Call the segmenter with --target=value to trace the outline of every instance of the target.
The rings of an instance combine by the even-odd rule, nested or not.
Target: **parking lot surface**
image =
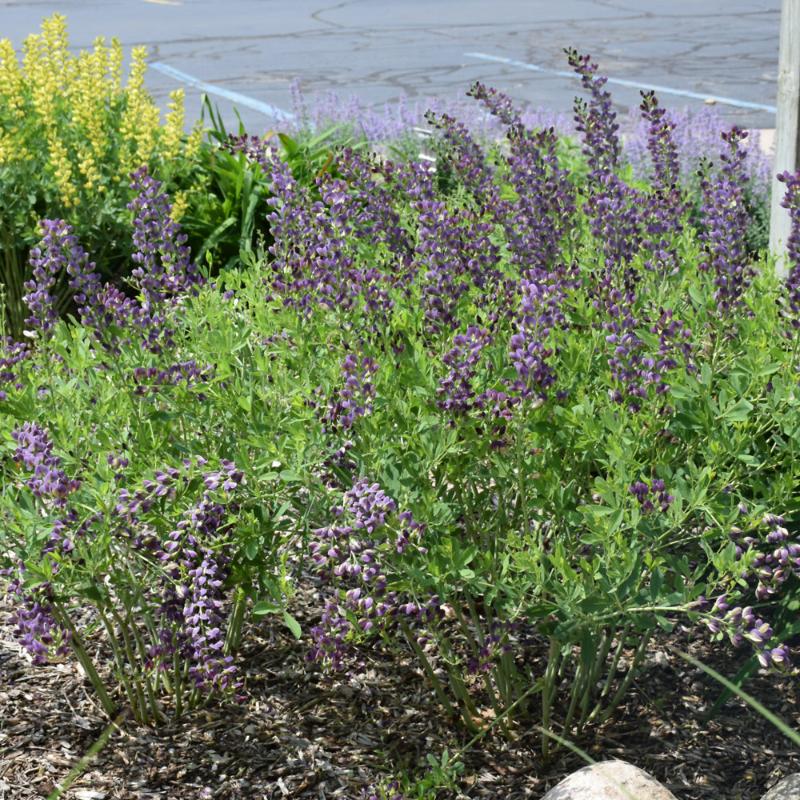
[[[559,73],[567,69],[562,48],[572,46],[590,53],[609,77],[636,85],[611,85],[620,110],[637,103],[639,85],[660,85],[664,105],[696,108],[712,97],[719,112],[746,127],[774,127],[780,0],[653,0],[491,0],[291,0],[61,0],[0,0],[0,34],[20,46],[25,35],[37,29],[42,18],[56,11],[66,15],[74,47],[89,47],[94,37],[117,35],[126,46],[145,44],[158,68],[149,70],[148,84],[159,100],[178,85],[186,86],[188,114],[199,113],[201,91],[210,89],[226,120],[233,121],[232,97],[250,131],[272,128],[282,113],[292,113],[290,83],[297,78],[304,93],[311,96],[333,90],[344,98],[354,94],[370,105],[436,96],[456,97],[477,78],[537,107],[568,113],[578,82]]]

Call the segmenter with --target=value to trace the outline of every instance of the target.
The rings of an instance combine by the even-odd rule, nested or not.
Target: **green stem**
[[[60,781],[48,796],[48,800],[59,800],[63,795],[81,775],[98,754],[106,745],[112,733],[117,730],[128,714],[128,710],[122,710],[106,727],[98,738],[70,771],[64,779]]]
[[[627,673],[613,696],[602,713],[597,717],[597,725],[601,724],[609,718],[621,701],[628,689],[633,679],[637,673],[645,652],[647,645],[650,640],[650,632],[643,635]],[[587,722],[592,722],[591,716]]]
[[[136,662],[131,662],[135,673],[142,674],[142,681],[147,699],[151,717],[155,721],[164,721],[166,718],[156,696],[159,683],[159,674],[156,668],[155,677],[152,683],[145,673],[148,657],[146,645],[143,641],[133,618],[133,605],[128,597],[122,597],[126,615],[124,631],[128,630],[132,636],[142,669],[136,670],[133,666]],[[145,606],[141,604],[142,613],[146,618]],[[143,603],[143,598],[140,598],[140,603]]]
[[[143,693],[138,682],[129,678],[126,665],[133,667],[133,655],[121,625],[115,610],[111,608],[112,615],[118,622],[123,638],[123,644],[121,645],[114,631],[113,623],[104,612],[102,608],[97,608],[106,633],[115,660],[117,677],[125,692],[134,714],[136,721],[142,724],[147,724],[148,720],[146,707]]]
[[[612,645],[612,636],[610,631],[604,630],[602,644],[598,650],[597,657],[595,658],[587,692],[585,694],[582,700],[582,718],[587,715],[589,705],[596,686],[599,680],[602,669],[605,664]]]
[[[439,700],[442,705],[451,716],[457,716],[456,712],[446,695],[444,688],[436,675],[429,661],[413,635],[407,624],[401,620],[400,626],[409,644],[420,661],[424,671],[429,679]]]
[[[247,606],[247,595],[245,591],[242,587],[237,587],[233,610],[230,615],[225,641],[224,651],[227,656],[240,647],[241,637],[241,632]]]
[[[586,670],[582,657],[578,664],[575,676],[570,691],[570,701],[565,719],[563,725],[564,732],[568,731],[578,703],[578,700],[583,694],[584,674]],[[565,658],[564,663],[568,661]]]
[[[465,636],[469,641],[475,658],[477,663],[480,664],[480,649],[485,646],[485,639],[482,632],[473,599],[469,597],[468,602],[477,640],[477,646],[471,635],[468,625],[464,617],[459,603],[456,602],[453,607],[460,626]],[[500,715],[500,707],[498,693],[491,674],[486,674],[486,682],[490,703],[495,714],[495,719]],[[504,724],[504,732],[508,733]]]
[[[560,645],[555,637],[551,637],[547,665],[542,692],[542,727],[544,731],[548,731],[550,726],[552,702],[555,694],[556,686],[556,678],[560,661]],[[547,760],[549,753],[549,737],[543,733],[541,750],[543,759]]]
[[[70,634],[70,644],[72,649],[90,681],[97,695],[104,710],[109,717],[113,717],[116,712],[116,706],[109,696],[103,683],[96,669],[67,613],[58,605],[54,603],[53,607],[54,615],[58,621]]]

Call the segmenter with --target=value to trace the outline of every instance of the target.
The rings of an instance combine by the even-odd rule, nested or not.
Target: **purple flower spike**
[[[42,239],[38,246],[31,249],[30,258],[30,265],[32,269],[32,278],[24,283],[27,294],[22,297],[32,314],[25,320],[27,324],[43,333],[51,329],[58,317],[55,300],[51,293],[59,278],[68,272],[75,275],[93,272],[93,265],[89,265],[86,255],[79,246],[70,226],[63,220],[52,220],[44,219],[40,224]]]
[[[13,459],[32,474],[25,483],[37,497],[47,499],[53,502],[56,507],[63,507],[66,503],[67,497],[79,488],[80,482],[74,479],[70,479],[60,467],[61,459],[53,454],[53,446],[47,431],[33,422],[26,422],[11,433],[12,437],[17,444]]]
[[[611,94],[604,88],[608,78],[597,75],[598,65],[592,62],[589,55],[581,55],[573,48],[567,48],[566,52],[569,64],[580,77],[584,90],[589,93],[591,99],[587,102],[579,99],[575,100],[575,119],[577,130],[582,133],[584,141],[584,151],[588,158],[591,169],[597,172],[611,172],[617,165],[620,153],[620,145],[617,133],[619,127],[612,105]]]
[[[740,305],[743,294],[750,284],[753,272],[748,259],[746,241],[748,218],[745,202],[745,188],[748,179],[744,166],[746,152],[741,145],[748,133],[735,127],[721,136],[728,149],[720,155],[723,165],[717,176],[710,176],[707,167],[704,172],[701,183],[703,194],[703,210],[706,230],[701,236],[705,250],[705,259],[700,266],[701,270],[713,272],[717,305],[721,314],[726,315]]]
[[[137,195],[128,207],[134,214],[134,228],[133,241],[136,249],[132,257],[137,266],[132,272],[143,294],[144,299],[143,308],[148,313],[165,300],[173,299],[194,289],[200,279],[197,269],[191,260],[190,250],[185,244],[187,237],[181,231],[180,225],[171,218],[171,207],[167,195],[161,191],[162,184],[150,176],[145,166],[132,175],[131,187]]]
[[[468,413],[471,408],[484,405],[481,398],[476,398],[472,383],[475,377],[482,350],[491,342],[491,336],[486,329],[470,325],[465,334],[457,334],[453,340],[453,347],[443,358],[443,363],[450,368],[450,372],[439,384],[437,390],[439,408],[458,414]]]
[[[781,205],[790,211],[791,226],[790,235],[787,245],[787,254],[790,265],[789,274],[786,282],[783,300],[784,306],[784,313],[795,330],[800,329],[800,171],[793,174],[787,171],[777,176],[778,180],[786,185],[786,191]]]

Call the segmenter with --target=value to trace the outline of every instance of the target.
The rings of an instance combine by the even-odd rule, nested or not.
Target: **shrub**
[[[104,277],[112,280],[126,275],[130,265],[129,215],[126,207],[131,198],[128,187],[131,173],[145,164],[174,190],[187,179],[200,143],[199,128],[188,137],[184,134],[184,91],[173,91],[163,126],[159,111],[145,89],[146,48],[133,49],[127,84],[122,83],[123,48],[117,39],[107,45],[102,37],[95,41],[93,49],[74,55],[69,51],[65,17],[56,14],[44,20],[40,34],[30,35],[24,42],[21,64],[9,40],[0,41],[0,265],[0,281],[4,285],[6,321],[9,331],[18,337],[24,327],[23,284],[28,278],[28,254],[38,238],[40,218],[64,218],[93,254]],[[66,299],[59,293],[56,305],[63,312]],[[178,195],[174,214],[180,217],[182,201]]]
[[[208,285],[198,276],[160,188],[146,172],[136,174],[134,298],[125,298],[104,285],[62,221],[48,224],[27,296],[37,337],[36,346],[6,345],[3,378],[3,548],[18,599],[20,636],[41,657],[68,645],[88,664],[89,625],[101,629],[93,658],[109,659],[115,680],[99,687],[112,703],[121,692],[144,721],[236,687],[231,662],[245,617],[277,613],[293,631],[291,586],[311,582],[316,605],[308,632],[309,658],[332,670],[359,670],[375,648],[414,657],[443,709],[474,732],[537,718],[543,729],[573,732],[608,719],[625,696],[655,632],[683,620],[702,621],[719,641],[749,645],[766,668],[791,669],[791,652],[779,625],[797,602],[797,459],[797,265],[786,287],[748,253],[745,240],[747,165],[743,131],[724,132],[718,166],[702,175],[702,232],[692,228],[670,123],[651,93],[642,102],[653,169],[650,182],[627,180],[610,96],[589,57],[568,52],[588,97],[576,105],[583,157],[562,149],[554,130],[528,129],[510,99],[477,83],[470,93],[507,131],[503,146],[483,148],[453,116],[435,113],[438,160],[395,162],[344,148],[324,170],[298,176],[274,146],[243,147],[259,164],[269,206],[270,257]],[[69,276],[83,324],[71,328],[54,318],[51,287]],[[797,218],[799,176],[787,175],[787,204]]]

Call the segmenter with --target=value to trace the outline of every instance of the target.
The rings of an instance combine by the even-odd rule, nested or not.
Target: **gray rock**
[[[773,787],[763,796],[762,800],[800,800],[800,773],[796,773],[786,777]]]
[[[548,792],[542,800],[676,800],[675,796],[656,780],[639,768],[620,760],[612,760],[593,764],[573,773]]]

